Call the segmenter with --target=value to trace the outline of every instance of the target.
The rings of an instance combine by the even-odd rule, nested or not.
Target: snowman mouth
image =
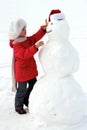
[[[53,30],[49,30],[49,31],[46,32],[48,33],[53,32],[51,31]]]

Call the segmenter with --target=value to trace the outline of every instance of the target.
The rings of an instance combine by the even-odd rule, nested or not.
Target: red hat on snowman
[[[54,20],[61,20],[65,19],[65,17],[63,13],[60,13],[62,12],[58,9],[54,9],[56,10],[51,10],[50,14],[49,15],[49,21]]]

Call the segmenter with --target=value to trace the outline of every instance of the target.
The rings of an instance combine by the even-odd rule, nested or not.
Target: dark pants
[[[15,110],[22,109],[24,104],[27,106],[28,106],[29,100],[28,102],[30,93],[32,90],[34,85],[37,80],[36,78],[33,79],[29,80],[25,82],[18,82],[17,84],[18,86],[17,91],[15,97]]]

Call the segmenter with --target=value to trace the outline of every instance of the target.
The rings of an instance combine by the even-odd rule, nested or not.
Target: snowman
[[[46,30],[47,32],[48,40],[42,49],[40,50],[39,55],[40,62],[44,72],[44,74],[36,83],[33,90],[32,91],[30,97],[30,114],[34,116],[34,117],[46,122],[61,124],[65,124],[69,125],[78,123],[83,120],[86,115],[87,117],[87,101],[86,96],[83,90],[79,84],[74,78],[73,74],[78,70],[79,66],[79,58],[77,50],[73,47],[69,40],[69,35],[70,31],[68,23],[65,18],[64,14],[59,10],[52,10],[49,17],[49,22]]]

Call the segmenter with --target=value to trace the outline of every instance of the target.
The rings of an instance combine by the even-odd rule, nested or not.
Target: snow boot
[[[19,109],[15,111],[18,112],[20,114],[26,114],[27,112],[23,109]]]

